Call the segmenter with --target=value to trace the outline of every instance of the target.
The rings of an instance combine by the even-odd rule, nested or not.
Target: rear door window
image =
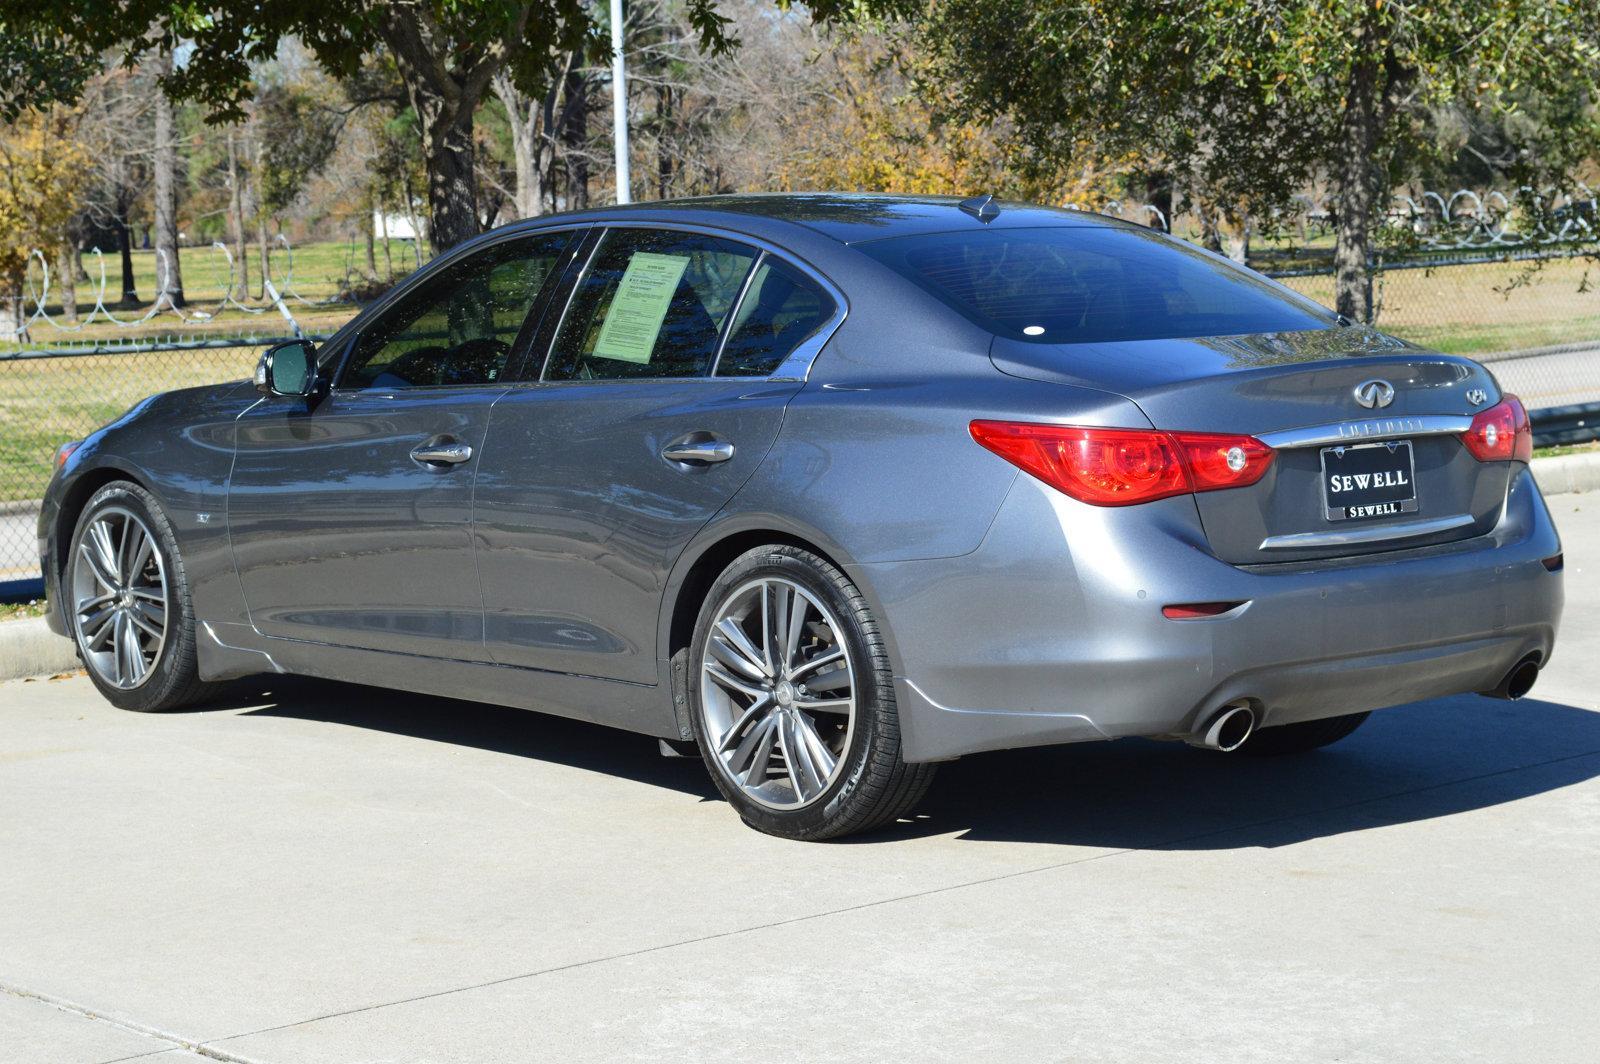
[[[1056,344],[1235,335],[1325,329],[1335,325],[1332,312],[1180,241],[1140,229],[1093,225],[1029,229],[1000,229],[930,234],[865,242],[854,246],[896,270],[984,328],[1010,339]]]
[[[696,377],[710,373],[724,329],[759,253],[751,246],[698,233],[637,229],[610,229],[604,234],[575,290],[556,336],[544,379],[569,380]]]

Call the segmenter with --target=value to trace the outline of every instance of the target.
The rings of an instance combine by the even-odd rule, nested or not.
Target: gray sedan
[[[60,454],[40,523],[40,552],[57,630],[72,637],[98,689],[127,710],[166,710],[205,699],[218,682],[264,671],[307,674],[565,714],[661,738],[664,751],[697,754],[739,815],[760,831],[823,840],[904,817],[930,785],[936,763],[984,750],[1145,735],[1238,754],[1299,754],[1345,737],[1376,708],[1465,691],[1520,697],[1550,656],[1562,603],[1560,541],[1531,475],[1528,415],[1482,366],[1385,337],[1182,241],[1106,218],[989,200],[815,195],[716,198],[551,216],[496,230],[433,261],[318,347],[296,341],[266,351],[254,380],[156,395]]]

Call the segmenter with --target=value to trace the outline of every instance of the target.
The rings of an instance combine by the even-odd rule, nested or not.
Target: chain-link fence
[[[1476,262],[1385,269],[1377,280],[1378,327],[1435,349],[1486,361],[1506,389],[1520,395],[1532,410],[1576,410],[1564,423],[1578,426],[1565,435],[1543,435],[1542,441],[1593,439],[1600,431],[1600,351],[1600,266],[1585,258],[1544,260],[1535,271],[1520,263]],[[112,336],[93,341],[88,351],[50,347],[0,352],[0,583],[36,577],[36,519],[40,495],[51,474],[54,451],[64,441],[80,438],[151,393],[249,376],[261,349],[273,338],[169,340],[132,341]],[[1282,275],[1283,282],[1326,305],[1333,304],[1333,277],[1324,273]],[[309,326],[327,331],[355,309],[348,306]]]

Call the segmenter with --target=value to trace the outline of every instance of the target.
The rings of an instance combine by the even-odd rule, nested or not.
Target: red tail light
[[[1077,427],[1030,423],[975,420],[970,425],[971,434],[978,443],[1054,487],[1083,502],[1105,506],[1132,505],[1181,494],[1245,486],[1259,481],[1272,463],[1274,450],[1250,436],[1113,428]]]
[[[1470,428],[1460,437],[1468,450],[1479,462],[1510,461],[1532,462],[1533,440],[1530,422],[1526,411],[1517,396],[1506,394],[1499,404],[1474,416]]]

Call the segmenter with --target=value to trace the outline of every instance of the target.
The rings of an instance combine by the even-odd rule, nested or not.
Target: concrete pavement
[[[833,846],[784,843],[746,830],[715,796],[698,762],[659,759],[652,741],[534,714],[291,679],[242,684],[222,706],[151,717],[111,710],[82,679],[0,683],[0,1061],[223,1060],[262,1062],[805,1061],[1539,1062],[1593,1061],[1600,1031],[1600,551],[1600,504],[1581,494],[1553,500],[1567,554],[1568,617],[1554,661],[1530,699],[1514,704],[1462,696],[1378,714],[1344,744],[1304,759],[1256,762],[1141,741],[992,754],[946,765],[918,819],[882,834]]]

